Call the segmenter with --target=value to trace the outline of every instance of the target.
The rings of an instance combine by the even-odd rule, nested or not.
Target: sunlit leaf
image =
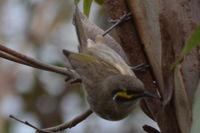
[[[197,26],[197,27],[192,33],[188,40],[187,40],[182,52],[181,55],[175,62],[171,67],[171,69],[174,69],[177,65],[181,63],[185,56],[187,56],[187,55],[193,48],[197,47],[200,43],[200,25]]]
[[[96,0],[94,1],[100,5],[104,4],[103,3],[103,0]]]
[[[191,133],[199,133],[200,129],[199,122],[200,124],[200,80],[199,83],[195,97],[194,103],[193,106],[193,121],[191,129]]]
[[[83,6],[84,12],[84,13],[88,18],[90,11],[91,5],[93,0],[84,0]]]
[[[81,0],[74,0],[75,5],[77,5],[80,1]]]

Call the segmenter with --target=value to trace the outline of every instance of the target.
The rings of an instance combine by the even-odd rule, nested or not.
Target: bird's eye
[[[114,98],[113,96],[113,100],[114,100],[119,103],[121,103],[130,101],[132,100],[122,97],[117,96]]]
[[[126,90],[127,94],[131,95],[132,94],[136,94],[141,93],[136,91],[130,90]]]
[[[119,92],[124,91],[122,89],[116,88],[118,89],[114,89],[112,92],[112,96],[113,96]]]
[[[134,92],[121,90],[120,91],[116,91],[114,95],[113,96],[113,100],[120,102],[126,102],[134,100],[140,97],[141,97],[141,93]]]

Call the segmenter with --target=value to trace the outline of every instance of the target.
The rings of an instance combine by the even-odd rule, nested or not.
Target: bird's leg
[[[112,23],[115,23],[103,33],[102,36],[105,36],[107,34],[113,29],[117,26],[126,21],[131,19],[131,13],[130,12],[128,13],[125,12],[124,15],[123,15],[118,19],[112,20],[114,19],[108,20]]]
[[[149,68],[149,65],[143,64],[139,64],[139,65],[131,67],[131,69],[135,72],[142,72],[146,71],[147,68]]]

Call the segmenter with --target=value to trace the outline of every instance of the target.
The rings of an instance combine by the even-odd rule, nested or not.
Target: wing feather
[[[108,62],[103,60],[96,56],[94,56],[84,53],[73,53],[66,50],[63,50],[63,53],[66,55],[70,62],[72,67],[82,78],[86,78],[92,80],[92,81],[96,81],[104,79],[109,76],[115,74],[120,74],[120,71],[114,67],[109,63]]]

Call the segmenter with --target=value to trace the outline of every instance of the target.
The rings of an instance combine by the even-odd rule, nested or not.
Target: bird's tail
[[[80,44],[79,47],[79,51],[82,52],[86,50],[87,48],[87,43],[88,37],[87,33],[84,28],[84,26],[82,20],[84,16],[81,13],[78,7],[76,5],[76,7],[73,17],[73,23],[75,26],[76,32],[78,37],[79,43]]]
[[[72,52],[69,51],[65,49],[63,49],[63,54],[68,58]]]

